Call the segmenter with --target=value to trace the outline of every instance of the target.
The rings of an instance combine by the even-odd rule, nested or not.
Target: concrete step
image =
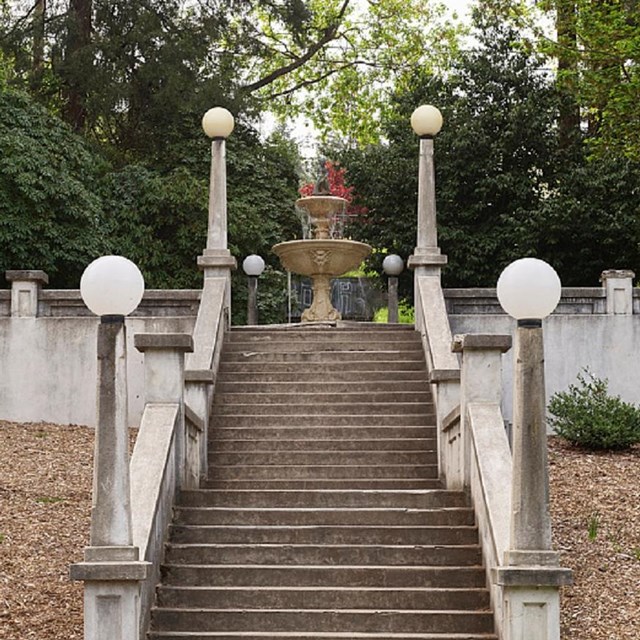
[[[264,609],[273,608],[340,609],[433,609],[440,610],[455,609],[478,610],[489,609],[489,597],[487,589],[473,588],[444,588],[440,589],[406,588],[391,589],[387,588],[317,587],[299,587],[295,588],[279,587],[189,587],[161,586],[158,590],[158,605],[166,607],[238,608]]]
[[[216,393],[223,394],[253,393],[268,394],[315,393],[330,394],[334,397],[346,393],[372,394],[381,393],[407,393],[411,392],[431,394],[429,386],[426,380],[408,380],[385,379],[368,381],[358,377],[347,385],[342,382],[334,382],[320,379],[310,382],[297,380],[293,375],[292,380],[287,382],[261,382],[252,380],[228,381],[223,377],[216,385]]]
[[[279,439],[275,438],[263,439],[222,439],[217,437],[209,442],[209,451],[218,453],[227,452],[276,451],[344,451],[390,451],[435,450],[437,444],[435,438],[409,438],[347,439],[305,439],[301,438],[291,439]]]
[[[148,633],[148,640],[499,640],[495,634],[443,633],[428,633],[408,634],[391,632],[387,633],[346,632],[342,633],[312,632],[306,632],[240,631],[233,632],[227,631],[218,632],[214,631],[206,632],[202,631],[190,632],[152,631]]]
[[[266,353],[278,353],[284,351],[294,351],[301,354],[311,352],[358,352],[364,354],[379,350],[405,352],[422,352],[422,344],[419,339],[407,339],[397,340],[390,336],[389,338],[372,341],[351,338],[347,336],[337,336],[341,339],[310,339],[293,336],[274,340],[255,340],[241,341],[236,339],[226,342],[223,349],[223,357],[226,358],[229,354],[237,352],[251,353],[255,352]]]
[[[304,527],[278,526],[186,525],[172,524],[171,529],[171,539],[173,543],[184,544],[318,544],[341,545],[470,545],[478,544],[477,528],[472,526],[449,527],[445,526],[368,526],[312,525]]]
[[[320,402],[313,403],[285,402],[251,403],[247,404],[235,403],[217,404],[214,410],[214,425],[217,417],[222,417],[228,415],[240,415],[305,416],[301,421],[306,424],[306,416],[317,415],[323,416],[336,415],[389,415],[396,416],[413,415],[423,415],[433,416],[433,405],[426,402],[378,402],[368,401],[346,403]]]
[[[219,409],[229,405],[274,405],[290,404],[303,405],[330,404],[335,406],[356,405],[364,403],[379,404],[393,404],[422,403],[429,408],[433,408],[431,393],[425,390],[419,391],[394,391],[356,392],[345,386],[339,393],[314,391],[310,392],[286,392],[282,393],[268,392],[215,393],[213,413]]]
[[[229,480],[234,479],[253,480],[346,479],[358,480],[376,478],[433,479],[438,478],[438,469],[436,464],[414,465],[407,464],[379,466],[375,465],[308,465],[302,466],[294,465],[217,465],[209,469],[209,478]]]
[[[250,330],[238,331],[232,329],[227,335],[227,343],[248,342],[261,344],[275,342],[300,341],[329,343],[333,342],[352,341],[368,344],[372,343],[390,341],[399,341],[420,342],[421,338],[419,332],[403,330],[399,331],[380,330],[363,332],[359,330],[338,330],[308,331],[304,329],[281,331],[254,331]]]
[[[491,612],[473,612],[450,610],[441,611],[431,610],[346,610],[273,609],[269,610],[241,609],[169,609],[159,608],[153,612],[154,626],[169,631],[175,630],[226,631],[250,631],[257,628],[264,631],[342,632],[346,631],[367,632],[391,632],[418,633],[427,628],[435,632],[486,633],[493,631],[493,617]]]
[[[300,450],[266,450],[259,451],[211,452],[208,456],[209,466],[224,466],[243,465],[252,466],[275,465],[281,466],[300,465],[324,465],[328,464],[337,465],[433,465],[437,464],[437,453],[434,449],[428,450],[402,450],[398,451],[388,450],[350,450],[344,451],[327,449],[310,451]]]
[[[343,633],[309,632],[238,631],[206,632],[202,631],[190,632],[152,631],[148,633],[148,640],[499,640],[495,634],[443,633],[428,633],[408,634],[391,632],[385,633],[347,632]]]
[[[221,360],[219,369],[220,375],[226,375],[230,373],[294,373],[298,372],[311,374],[316,377],[327,376],[342,372],[351,375],[355,372],[366,372],[368,378],[370,373],[383,372],[389,377],[393,376],[392,372],[420,372],[426,374],[426,366],[424,358],[404,359],[400,360],[392,355],[388,358],[374,359],[367,358],[350,360],[348,369],[345,369],[344,363],[334,358],[323,362],[319,361],[313,363],[313,367],[308,367],[308,361],[296,361],[294,357],[286,361],[261,361],[250,358],[246,358],[239,360]]]
[[[260,428],[273,426],[280,427],[345,427],[404,426],[435,427],[435,414],[423,412],[409,414],[405,413],[401,415],[378,412],[374,414],[367,412],[356,414],[341,413],[321,414],[302,414],[296,415],[276,413],[271,406],[273,413],[263,414],[238,413],[212,416],[211,423],[211,434],[218,428],[232,428],[243,427]]]
[[[168,564],[210,564],[325,565],[355,564],[360,565],[381,565],[476,566],[482,564],[481,550],[478,545],[459,546],[375,545],[278,545],[274,544],[252,545],[213,544],[209,545],[188,545],[173,544],[167,548],[165,560]]]
[[[436,442],[436,426],[405,426],[401,425],[385,426],[327,426],[285,426],[234,426],[224,427],[218,426],[218,421],[214,420],[215,424],[209,430],[210,444],[214,445],[219,442],[258,441],[316,441],[329,440],[333,442],[345,441],[374,440],[401,442],[406,439],[411,442],[415,440],[424,440],[428,442]]]
[[[468,497],[462,492],[438,489],[434,490],[407,490],[403,491],[391,490],[293,490],[264,489],[260,490],[202,490],[182,491],[179,497],[178,505],[184,507],[222,506],[245,507],[341,507],[346,508],[379,507],[413,508],[468,507]]]
[[[395,508],[333,508],[268,508],[246,507],[176,507],[174,511],[174,520],[177,524],[198,525],[211,525],[215,524],[269,526],[351,525],[356,526],[393,525],[402,524],[406,526],[457,526],[474,524],[474,514],[472,509],[464,508],[413,509]]]
[[[295,365],[284,365],[276,362],[272,368],[267,365],[262,367],[253,367],[236,363],[228,364],[222,363],[220,371],[219,384],[234,383],[254,383],[258,384],[267,383],[342,384],[346,382],[353,384],[361,383],[366,384],[379,383],[394,384],[403,382],[418,383],[428,386],[428,375],[425,367],[420,368],[403,370],[383,368],[385,363],[371,363],[378,368],[355,369],[353,365],[358,363],[351,363],[348,369],[336,369],[329,371],[323,366],[321,371],[316,367],[311,370]],[[327,381],[327,376],[330,372],[330,381]]]
[[[248,363],[252,364],[263,363],[297,363],[309,366],[319,364],[327,364],[334,365],[342,363],[363,362],[369,363],[394,360],[398,366],[412,362],[417,366],[424,366],[424,354],[418,350],[406,352],[402,350],[390,348],[381,348],[377,350],[366,351],[348,350],[330,350],[301,352],[293,348],[274,352],[266,352],[254,350],[250,351],[230,351],[225,353],[223,357],[224,363]]]
[[[166,564],[162,566],[163,584],[169,584],[211,586],[277,586],[392,587],[450,588],[454,587],[475,588],[484,587],[486,578],[484,570],[481,566],[475,567],[383,566],[365,566],[347,565],[335,566],[313,565],[248,565],[214,564],[208,565]]]
[[[346,489],[353,490],[402,490],[406,489],[417,490],[421,489],[428,490],[442,488],[442,482],[439,478],[419,479],[393,478],[345,479],[316,479],[295,480],[285,479],[255,480],[233,479],[228,480],[220,479],[205,479],[202,484],[202,489],[229,490],[248,490],[261,489],[284,490],[342,490]]]

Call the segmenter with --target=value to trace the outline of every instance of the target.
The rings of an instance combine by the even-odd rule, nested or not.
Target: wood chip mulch
[[[0,640],[70,640],[82,638],[82,585],[70,582],[67,571],[70,563],[82,560],[82,551],[88,540],[91,499],[93,431],[85,427],[44,424],[17,424],[0,421]],[[562,564],[574,570],[574,586],[562,589],[562,640],[638,640],[640,636],[640,459],[640,446],[622,453],[590,453],[573,448],[559,438],[550,438],[549,453],[551,484],[551,505],[555,545],[561,553]]]

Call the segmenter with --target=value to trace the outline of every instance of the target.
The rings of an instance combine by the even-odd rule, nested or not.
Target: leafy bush
[[[640,408],[625,402],[618,396],[608,395],[608,381],[597,378],[588,369],[584,369],[584,374],[577,374],[578,384],[569,385],[568,391],[554,394],[549,403],[548,409],[552,416],[549,420],[555,432],[575,444],[590,449],[624,449],[640,441]]]

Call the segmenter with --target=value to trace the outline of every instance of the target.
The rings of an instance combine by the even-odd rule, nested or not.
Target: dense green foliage
[[[105,250],[105,239],[101,223],[102,207],[96,192],[104,166],[98,155],[80,138],[72,133],[69,128],[24,95],[0,87],[0,248],[0,273],[10,269],[41,269],[49,273],[51,285],[62,287],[75,287],[85,266]]]
[[[106,157],[25,95],[6,88],[0,92],[0,193],[0,270],[34,268],[46,270],[54,287],[77,287],[82,270],[94,258],[108,251],[124,255],[138,263],[149,288],[200,287],[202,278],[195,263],[206,243],[209,165],[208,140],[201,134],[198,154],[168,171],[140,162],[119,167],[108,161]],[[282,239],[292,239],[298,232],[298,223],[292,204],[296,196],[298,182],[292,150],[286,140],[278,139],[264,143],[251,130],[238,126],[228,144],[229,248],[240,260],[249,253],[260,253],[275,267],[277,263],[269,248]]]
[[[548,407],[550,414],[549,423],[557,434],[567,439],[574,444],[590,449],[625,449],[640,441],[640,408],[623,401],[617,396],[611,396],[608,392],[608,381],[597,378],[589,371],[585,369],[584,374],[578,374],[578,384],[570,384],[567,391],[554,394],[550,400]]]
[[[522,47],[519,33],[507,23],[475,13],[477,46],[462,55],[444,79],[418,73],[408,89],[395,95],[394,116],[384,121],[388,143],[338,152],[360,203],[370,211],[366,220],[351,230],[353,237],[408,257],[415,244],[418,142],[408,124],[412,110],[420,103],[436,103],[444,114],[445,125],[435,140],[436,179],[439,243],[450,262],[442,273],[445,286],[494,286],[500,271],[513,259],[532,254],[552,263],[566,286],[595,285],[603,268],[640,268],[640,232],[638,194],[640,186],[640,164],[611,154],[590,159],[580,138],[569,149],[561,148],[557,127],[561,99],[541,59]],[[406,296],[411,291],[411,275],[405,273],[400,282]]]

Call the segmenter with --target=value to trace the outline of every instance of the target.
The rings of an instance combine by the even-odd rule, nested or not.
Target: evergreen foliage
[[[557,434],[567,439],[574,444],[590,449],[624,449],[640,442],[640,408],[623,401],[617,396],[611,396],[608,392],[608,381],[597,378],[587,369],[577,376],[578,384],[569,385],[568,390],[554,394],[549,402],[548,409],[551,415],[549,422]]]
[[[65,125],[22,93],[0,87],[0,235],[0,274],[9,269],[41,269],[47,272],[53,287],[77,287],[81,273],[89,262],[103,252],[105,247],[105,234],[101,224],[102,207],[97,188],[106,166],[99,155]]]

